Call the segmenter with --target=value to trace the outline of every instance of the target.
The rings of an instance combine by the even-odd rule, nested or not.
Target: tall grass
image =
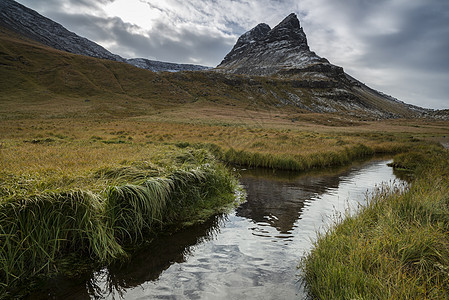
[[[108,192],[105,207],[108,225],[113,228],[116,238],[123,242],[127,240],[136,241],[143,238],[144,233],[153,227],[155,223],[162,224],[162,214],[164,210],[172,189],[172,181],[165,179],[157,178],[145,181],[143,185],[134,185],[130,184],[110,188]]]
[[[395,159],[395,164],[415,170],[416,178],[406,190],[389,187],[383,187],[369,199],[368,203],[357,215],[349,216],[339,221],[325,233],[319,234],[313,249],[301,263],[307,286],[314,297],[318,299],[449,299],[449,152],[434,147],[416,148],[412,153],[398,155]],[[419,163],[411,158],[422,155],[425,159]]]
[[[55,261],[62,253],[79,252],[103,262],[122,256],[123,250],[115,241],[113,234],[101,221],[100,217],[101,203],[98,196],[88,192],[80,191],[73,191],[59,194],[45,194],[15,201],[11,201],[0,205],[0,265],[0,277],[6,285],[17,279],[33,275],[45,271],[49,271]]]
[[[165,226],[182,222],[191,222],[200,221],[219,211],[224,206],[234,200],[234,190],[236,186],[236,180],[228,170],[212,161],[206,164],[200,165],[194,160],[163,176],[151,177],[151,172],[134,168],[114,168],[108,171],[104,169],[93,173],[97,180],[113,180],[107,182],[116,183],[102,192],[96,193],[79,190],[58,193],[49,192],[17,199],[11,199],[0,204],[0,281],[5,293],[27,279],[39,274],[48,274],[58,271],[58,262],[69,254],[74,254],[104,264],[127,255],[125,249],[141,241],[150,234],[158,232]],[[128,178],[134,178],[132,182],[126,183]]]
[[[357,159],[369,157],[375,154],[375,151],[371,148],[362,144],[358,144],[351,147],[346,147],[340,151],[318,151],[304,155],[300,153],[294,154],[287,154],[283,153],[279,154],[273,153],[266,153],[254,152],[243,150],[235,150],[234,147],[220,153],[220,151],[218,156],[223,160],[229,163],[251,167],[259,167],[297,171],[301,171],[313,169],[317,169],[345,165]]]
[[[209,164],[205,164],[192,170],[187,171],[181,170],[174,172],[170,178],[173,182],[174,190],[173,188],[172,200],[168,204],[168,212],[165,216],[169,222],[174,219],[179,219],[189,222],[189,215],[196,215],[200,220],[205,220],[216,211],[216,207],[221,207],[226,206],[233,201],[235,189],[238,184],[235,178],[229,175],[229,171],[224,167],[220,165],[214,168],[210,168]],[[224,190],[228,193],[223,193]]]

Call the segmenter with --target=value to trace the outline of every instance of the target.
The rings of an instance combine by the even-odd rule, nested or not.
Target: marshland
[[[447,123],[431,121],[361,121],[356,125],[318,123],[322,115],[302,115],[305,120],[294,123],[279,110],[276,115],[258,110],[246,113],[257,118],[223,118],[218,122],[213,114],[210,118],[193,118],[194,112],[187,109],[185,114],[174,119],[172,110],[163,110],[151,116],[114,119],[88,118],[51,118],[2,120],[1,223],[2,296],[23,295],[42,286],[46,279],[59,277],[76,278],[111,264],[127,264],[139,249],[163,236],[174,234],[206,222],[218,214],[229,212],[241,202],[245,191],[238,183],[239,173],[232,169],[263,167],[268,170],[311,171],[346,166],[357,160],[369,159],[377,154],[395,157],[393,164],[396,168],[408,170],[410,185],[408,189],[383,188],[368,199],[367,206],[351,216],[340,215],[333,226],[315,227],[308,238],[314,240],[315,232],[320,232],[309,254],[297,257],[297,264],[290,263],[293,269],[299,266],[306,279],[304,288],[320,298],[363,297],[375,292],[386,297],[419,297],[429,295],[445,296],[447,291],[446,250],[447,151],[436,142],[449,132]],[[412,283],[418,288],[412,291],[406,288]],[[339,247],[345,252],[334,256]],[[302,277],[292,272],[295,281]],[[329,286],[329,291],[322,290],[322,286]],[[217,115],[222,111],[209,109]],[[355,275],[355,268],[363,273]],[[349,286],[342,289],[342,281]]]

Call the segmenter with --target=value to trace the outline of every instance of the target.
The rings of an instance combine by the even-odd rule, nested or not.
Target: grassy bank
[[[362,144],[358,144],[351,147],[345,147],[337,151],[321,151],[304,155],[298,154],[289,155],[289,154],[250,152],[252,151],[229,149],[220,153],[219,157],[225,161],[234,164],[250,167],[260,167],[285,170],[302,171],[314,169],[320,169],[328,167],[343,166],[355,160],[370,157],[376,153],[373,149]],[[391,151],[395,149],[390,149],[387,153]]]
[[[316,299],[449,299],[449,153],[439,146],[416,147],[413,151],[395,156],[394,166],[413,172],[414,180],[406,190],[393,187],[383,187],[371,197],[367,205],[355,216],[347,216],[318,237],[313,249],[303,261],[301,265],[305,275],[306,285]]]
[[[0,296],[7,297],[9,292],[33,276],[55,274],[67,256],[77,257],[101,264],[106,264],[118,259],[126,258],[128,248],[159,232],[167,226],[181,226],[204,220],[235,201],[234,193],[237,183],[234,177],[206,151],[190,149],[176,150],[162,149],[164,154],[153,154],[153,158],[160,156],[156,163],[143,161],[92,170],[86,175],[60,177],[54,174],[33,177],[29,174],[12,176],[4,170],[0,191],[2,198],[0,205]]]

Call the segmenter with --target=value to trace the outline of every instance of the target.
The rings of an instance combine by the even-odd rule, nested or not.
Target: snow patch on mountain
[[[150,60],[143,58],[136,58],[132,59],[127,59],[126,62],[139,68],[150,70],[154,72],[169,71],[167,72],[190,71],[198,71],[210,69],[209,67],[202,66],[198,65],[188,64],[179,64]]]

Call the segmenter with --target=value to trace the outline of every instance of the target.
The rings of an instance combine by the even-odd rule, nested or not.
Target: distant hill
[[[134,59],[126,59],[110,52],[101,46],[68,30],[61,25],[18,3],[12,0],[0,0],[0,25],[33,40],[53,48],[71,53],[106,59],[121,62],[126,62],[135,66],[153,71],[170,71],[201,70],[208,69],[208,67],[186,64],[180,64],[163,62],[148,60],[144,58]]]
[[[126,62],[137,67],[155,72],[166,71],[170,72],[187,71],[198,71],[211,69],[208,67],[198,65],[188,64],[180,64],[164,62],[146,59],[144,58],[134,58],[132,59],[127,59]]]

